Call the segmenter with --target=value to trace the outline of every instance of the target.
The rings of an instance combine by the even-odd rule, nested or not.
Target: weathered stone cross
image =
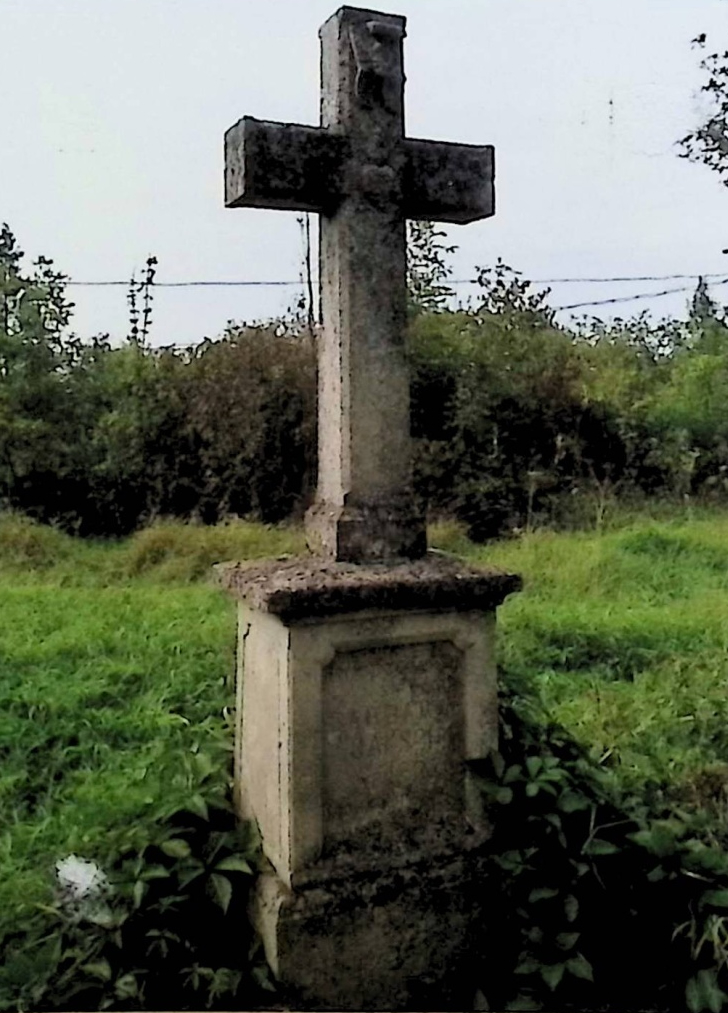
[[[412,493],[408,373],[403,344],[406,313],[406,218],[466,223],[494,214],[494,148],[411,139],[404,136],[403,17],[344,6],[321,27],[321,127],[313,127],[261,121],[245,116],[225,136],[225,200],[227,207],[257,207],[319,212],[320,216],[320,267],[323,332],[319,339],[319,445],[317,498],[306,519],[310,547],[333,560],[361,562],[420,556],[426,551],[425,524]]]

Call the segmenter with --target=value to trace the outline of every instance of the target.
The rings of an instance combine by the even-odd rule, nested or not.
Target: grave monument
[[[403,17],[343,6],[321,28],[321,122],[318,128],[242,118],[225,136],[225,205],[315,211],[320,215],[320,268],[323,327],[318,340],[318,490],[305,521],[311,557],[260,564],[227,564],[220,579],[240,601],[235,798],[240,815],[257,820],[270,870],[259,879],[252,912],[272,968],[296,1005],[344,1010],[428,1008],[454,1001],[468,960],[477,913],[470,888],[487,845],[489,828],[467,766],[497,745],[497,687],[493,654],[496,608],[521,582],[513,575],[469,567],[426,549],[425,519],[412,491],[408,371],[403,344],[406,312],[405,229],[406,218],[465,223],[494,214],[493,148],[406,138],[404,131]]]

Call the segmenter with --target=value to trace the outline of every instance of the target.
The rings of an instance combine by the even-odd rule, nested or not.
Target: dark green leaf
[[[543,965],[540,969],[541,975],[544,981],[553,992],[564,976],[565,967],[565,963],[558,963],[553,965]]]
[[[534,903],[541,900],[553,898],[558,895],[559,891],[555,888],[541,887],[542,888],[537,888],[531,891],[528,900],[529,903]]]
[[[129,972],[116,980],[114,987],[114,991],[118,999],[122,1000],[134,998],[138,995],[138,985],[135,976]]]
[[[583,853],[596,856],[602,856],[611,855],[619,852],[620,848],[609,842],[596,838],[587,842],[583,849]]]
[[[189,797],[186,808],[190,812],[200,817],[206,821],[209,821],[209,812],[207,804],[202,796],[196,793]]]
[[[593,970],[591,965],[581,953],[575,957],[570,959],[566,962],[566,966],[570,973],[576,977],[590,981],[593,981]]]
[[[589,804],[588,800],[584,797],[568,789],[561,793],[558,799],[558,808],[565,813],[570,813],[582,810],[587,808]]]
[[[109,981],[112,976],[112,969],[107,959],[101,959],[101,960],[82,965],[82,969],[87,973],[93,977],[98,978],[103,981]]]
[[[223,912],[226,913],[229,907],[233,892],[233,888],[230,880],[225,876],[213,872],[210,878],[215,902],[219,905]]]
[[[185,858],[189,856],[192,851],[188,842],[180,838],[171,838],[161,844],[161,849],[165,855],[175,858]]]
[[[253,871],[248,861],[241,855],[231,855],[218,862],[215,866],[216,871],[234,871],[241,872],[252,875]]]

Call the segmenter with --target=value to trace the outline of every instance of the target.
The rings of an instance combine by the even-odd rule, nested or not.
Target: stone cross
[[[494,148],[406,138],[404,132],[403,17],[343,6],[321,27],[321,126],[315,127],[262,121],[245,116],[225,135],[225,202],[227,207],[259,207],[320,213],[320,274],[323,332],[319,338],[319,442],[317,499],[306,518],[310,548],[334,560],[361,562],[420,556],[426,551],[425,523],[412,492],[408,370],[404,350],[406,315],[406,218],[466,223],[494,214]]]

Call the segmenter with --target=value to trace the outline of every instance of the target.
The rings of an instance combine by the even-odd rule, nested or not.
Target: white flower
[[[91,899],[104,893],[109,885],[106,875],[95,862],[80,858],[73,854],[56,863],[56,871],[58,882],[62,892],[71,900]]]

